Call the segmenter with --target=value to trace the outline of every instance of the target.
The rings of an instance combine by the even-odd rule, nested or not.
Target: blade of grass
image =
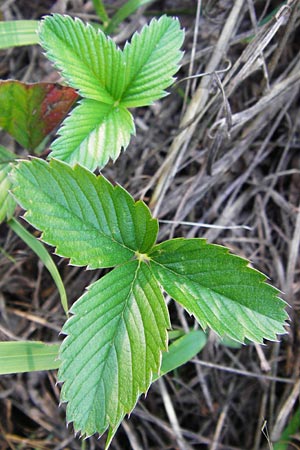
[[[173,330],[170,330],[168,333],[168,335],[169,341],[177,339],[185,335],[186,334],[184,330],[182,329],[177,329]]]
[[[46,344],[42,342],[26,341],[19,341],[15,342],[0,342],[0,375],[7,374],[56,369],[59,367],[60,362],[57,358],[60,344]]]
[[[105,33],[109,35],[112,34],[119,24],[133,13],[140,7],[154,1],[155,0],[128,0],[113,16],[105,29]]]
[[[9,47],[28,45],[38,44],[38,39],[37,30],[39,21],[35,20],[20,20],[14,21],[0,22],[0,49],[11,48]]]
[[[58,355],[60,344],[46,344],[42,342],[26,341],[20,341],[16,342],[0,342],[0,374],[18,373],[30,371],[58,369],[60,362],[58,359]],[[204,332],[197,330],[189,333],[176,340],[169,348],[168,352],[163,353],[160,375],[154,375],[153,381],[157,380],[158,378],[184,364],[202,350],[206,343],[207,338]]]
[[[279,439],[273,446],[273,450],[288,450],[293,435],[294,435],[299,431],[300,427],[300,409],[298,406],[298,408],[294,414],[293,414],[289,420],[288,424],[282,433],[281,437]]]
[[[168,352],[164,352],[162,356],[162,363],[160,373],[153,376],[153,381],[155,381],[162,376],[171,371],[184,364],[193,358],[198,353],[203,349],[206,344],[207,340],[206,334],[200,330],[194,330],[179,338],[169,346]]]
[[[58,270],[53,260],[41,242],[39,241],[33,236],[14,218],[13,218],[8,221],[8,224],[13,231],[34,251],[41,260],[50,273],[58,289],[60,295],[61,303],[67,316],[68,314],[68,308],[66,292]]]
[[[93,5],[96,12],[99,17],[102,21],[105,28],[108,24],[109,20],[109,18],[102,0],[92,0]]]

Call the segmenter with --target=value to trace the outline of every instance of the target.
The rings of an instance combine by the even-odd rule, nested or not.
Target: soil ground
[[[106,177],[123,185],[136,199],[141,198],[149,204],[155,216],[162,220],[176,222],[160,224],[160,240],[175,236],[204,237],[211,242],[228,246],[233,252],[250,260],[252,265],[267,275],[289,305],[290,327],[278,342],[266,342],[264,346],[250,345],[234,348],[210,332],[207,345],[196,358],[151,387],[146,398],[142,398],[128,420],[123,422],[112,444],[112,449],[155,450],[195,449],[222,450],[248,450],[271,449],[299,408],[299,335],[300,279],[299,274],[300,208],[300,110],[299,105],[300,69],[300,1],[258,0],[163,0],[148,4],[121,24],[114,36],[120,45],[152,17],[165,13],[178,16],[186,32],[184,62],[169,96],[151,106],[136,110],[137,135],[115,165],[111,163],[103,170]],[[22,241],[4,223],[0,229],[0,340],[22,339],[56,341],[65,316],[55,286],[48,272]],[[52,371],[2,376],[0,380],[0,449],[104,449],[104,440],[92,437],[83,442],[65,424],[64,407],[58,408],[59,388],[56,384],[56,372]],[[0,75],[3,79],[13,78],[29,82],[59,80],[59,76],[37,46],[16,48],[1,52]],[[2,19],[36,19],[51,12],[67,13],[89,21],[97,20],[91,1],[77,0],[1,0],[0,7]],[[68,262],[55,257],[66,287],[70,305],[82,294],[85,288],[100,273],[68,266]],[[171,302],[169,306],[174,327],[196,327],[194,320]],[[300,449],[299,423],[281,449]],[[17,152],[21,150],[2,132],[0,143]],[[125,1],[105,1],[110,14]]]

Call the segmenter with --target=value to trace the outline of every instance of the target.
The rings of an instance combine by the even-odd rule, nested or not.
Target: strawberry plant
[[[248,266],[248,261],[232,254],[224,247],[211,244],[200,238],[190,239],[179,238],[157,243],[158,223],[144,202],[134,200],[130,194],[119,185],[113,186],[102,174],[97,176],[92,171],[104,168],[108,161],[117,159],[122,148],[126,149],[135,130],[131,108],[149,105],[166,94],[165,90],[171,85],[180,61],[183,36],[178,20],[164,16],[158,20],[154,20],[121,49],[101,31],[70,17],[55,15],[43,19],[39,28],[39,40],[47,56],[61,72],[68,86],[76,90],[82,98],[58,131],[59,137],[52,143],[48,162],[38,158],[20,161],[13,171],[8,163],[16,157],[4,151],[3,178],[12,171],[13,198],[26,210],[25,219],[41,232],[43,241],[55,247],[58,255],[70,259],[70,264],[91,268],[109,268],[113,269],[89,287],[73,305],[62,331],[66,336],[59,350],[59,367],[58,380],[62,382],[61,401],[67,403],[67,422],[73,422],[75,430],[86,436],[109,430],[108,446],[124,416],[133,409],[141,393],[145,393],[160,371],[162,354],[168,347],[168,331],[171,327],[164,291],[195,317],[203,329],[210,328],[220,335],[242,342],[246,340],[262,342],[264,338],[272,340],[284,332],[285,304],[278,296],[278,291],[267,283],[264,275]],[[6,190],[4,197],[7,213],[11,214],[13,203]]]

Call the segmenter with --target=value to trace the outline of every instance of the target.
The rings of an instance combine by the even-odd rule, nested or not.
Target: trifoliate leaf
[[[179,50],[183,42],[184,34],[180,27],[178,20],[163,15],[159,20],[153,19],[149,26],[144,27],[141,33],[134,33],[131,43],[127,43],[123,52],[101,30],[97,30],[89,24],[85,25],[81,20],[55,14],[42,20],[39,31],[40,43],[45,48],[47,56],[62,73],[71,86],[77,89],[82,96],[109,104],[122,103],[125,107],[145,106],[165,95],[164,89],[172,84],[173,76],[177,71],[182,54]]]
[[[58,132],[60,136],[51,146],[52,151],[51,156],[72,164],[78,163],[91,170],[95,170],[97,166],[101,168],[107,163],[110,158],[116,160],[120,153],[122,146],[125,150],[129,143],[131,134],[136,133],[132,116],[128,110],[121,106],[115,106],[88,99],[83,99],[77,107],[73,111],[72,115],[67,118]]]
[[[45,48],[47,56],[62,73],[70,86],[77,89],[84,99],[79,107],[75,109],[59,131],[60,137],[53,143],[51,156],[72,163],[78,162],[93,170],[106,164],[110,158],[114,160],[120,155],[121,146],[125,150],[135,129],[132,117],[127,108],[148,105],[167,94],[164,90],[172,84],[182,53],[179,49],[183,40],[183,32],[180,28],[178,20],[164,16],[160,20],[155,19],[139,33],[134,34],[131,43],[127,43],[123,52],[101,30],[97,30],[90,25],[85,25],[81,20],[55,14],[46,18],[41,22],[39,34],[41,45]]]
[[[0,127],[6,131],[21,145],[27,149],[34,150],[45,138],[45,137],[59,125],[65,117],[78,97],[75,91],[71,88],[52,83],[23,83],[12,79],[7,81],[0,81]]]
[[[150,211],[144,203],[139,201],[135,203],[133,199],[124,189],[119,186],[114,187],[102,176],[97,177],[89,171],[77,165],[73,168],[53,158],[49,164],[39,159],[33,159],[29,161],[22,161],[16,170],[14,195],[22,206],[28,210],[25,216],[27,221],[43,232],[42,239],[46,242],[57,247],[57,253],[62,256],[71,258],[71,263],[77,265],[87,265],[91,268],[110,267],[123,263],[134,257],[135,253],[146,253],[155,243],[158,228],[157,220],[151,218]]]
[[[156,100],[166,95],[165,89],[171,85],[173,81],[173,76],[178,70],[178,64],[181,58],[182,54],[179,50],[183,42],[184,34],[180,27],[178,20],[170,18],[166,16],[162,16],[158,21],[152,20],[149,26],[145,26],[139,35],[137,32],[133,37],[130,44],[126,45],[124,50],[126,73],[126,88],[122,96],[121,102],[123,106],[131,107],[143,106],[151,104]]]
[[[16,203],[12,196],[9,193],[10,188],[11,190],[12,184],[9,175],[13,167],[11,163],[16,159],[16,155],[4,148],[5,147],[0,146],[0,223],[6,219],[10,219],[13,214],[15,209]]]
[[[72,19],[71,17],[54,14],[41,21],[39,32],[40,42],[43,47],[46,51],[46,55],[62,73],[64,77],[72,87],[79,90],[81,96],[96,100],[112,105],[120,98],[124,89],[124,85],[123,56],[121,50],[117,48],[114,42],[104,34],[101,30],[97,30],[89,24],[85,25],[80,19]]]
[[[67,420],[73,422],[75,430],[88,436],[97,432],[101,435],[109,426],[114,430],[119,424],[123,417],[133,409],[140,394],[148,390],[153,374],[160,370],[161,358],[161,351],[167,349],[167,329],[170,325],[168,313],[162,293],[147,264],[139,261],[132,261],[115,269],[92,285],[88,290],[73,306],[71,311],[74,315],[66,323],[62,331],[68,335],[62,344],[60,354],[61,362],[58,379],[64,382],[61,397],[62,401],[67,401]]]
[[[259,343],[265,338],[272,340],[276,339],[276,334],[281,334],[285,332],[283,324],[288,315],[284,312],[285,303],[278,296],[278,291],[270,285],[265,283],[265,276],[259,272],[247,266],[248,261],[230,254],[225,247],[209,244],[203,239],[174,239],[155,246],[150,254],[152,271],[166,292],[184,307],[189,313],[194,315],[204,329],[208,326],[220,335],[226,335],[241,342],[246,338]]]

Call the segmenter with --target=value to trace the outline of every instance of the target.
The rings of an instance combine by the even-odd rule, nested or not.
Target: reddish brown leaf
[[[42,142],[45,137],[59,125],[68,113],[78,96],[75,90],[71,88],[52,83],[34,83],[30,84],[12,80],[0,81],[0,127],[9,133],[24,147],[29,150],[33,150]]]

